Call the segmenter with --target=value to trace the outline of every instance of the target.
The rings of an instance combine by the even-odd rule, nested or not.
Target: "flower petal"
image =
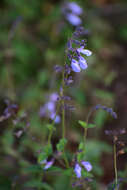
[[[73,13],[78,15],[82,14],[83,10],[82,9],[78,4],[74,2],[70,2],[69,4],[68,2],[68,7],[72,12]]]
[[[55,122],[56,124],[60,123],[61,119],[59,115],[56,115],[56,113],[52,113],[51,112],[50,117],[53,121],[55,117]]]
[[[47,162],[46,158],[45,160],[40,161],[40,164],[46,164]]]
[[[81,70],[79,65],[77,61],[73,59],[72,58],[71,66],[73,71],[76,72],[80,72]]]
[[[50,97],[50,101],[56,102],[57,101],[59,97],[58,93],[55,93],[55,92],[51,94]]]
[[[81,47],[77,49],[78,52],[83,54],[87,56],[91,56],[92,54],[93,53],[89,50],[85,49],[82,47]]]
[[[44,170],[46,170],[52,166],[54,162],[54,159],[50,160],[52,161],[47,161],[46,165],[44,166]]]
[[[74,169],[75,175],[76,173],[77,178],[80,178],[81,176],[81,168],[79,164],[77,162]]]
[[[81,20],[77,15],[70,13],[69,12],[66,16],[66,18],[70,23],[71,24],[75,26],[76,26],[80,25],[82,21]]]
[[[90,162],[86,161],[81,161],[81,163],[85,168],[88,172],[92,170],[92,164],[91,166]]]
[[[79,60],[79,64],[82,70],[83,68],[83,70],[87,69],[88,66],[86,60],[85,61],[84,57],[80,56]]]
[[[53,112],[55,109],[55,103],[51,101],[49,101],[49,102],[45,104],[46,109],[51,112]]]

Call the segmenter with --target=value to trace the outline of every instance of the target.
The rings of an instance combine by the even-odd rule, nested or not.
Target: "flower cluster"
[[[82,22],[81,18],[78,16],[82,15],[83,11],[81,7],[75,2],[69,2],[65,4],[64,5],[62,8],[63,13],[67,21],[74,26],[79,26]]]
[[[112,108],[109,108],[105,106],[103,106],[99,104],[95,106],[94,109],[96,110],[100,109],[104,110],[110,114],[114,119],[117,119],[117,115],[116,112],[114,112]]]
[[[82,168],[79,163],[76,162],[74,169],[74,171],[76,175],[77,178],[81,178],[81,174]],[[92,169],[92,164],[91,166],[90,162],[86,161],[81,161],[81,164],[89,173]]]
[[[55,119],[55,123],[60,123],[60,119],[61,120],[59,115],[56,114],[56,104],[59,99],[59,95],[56,93],[52,93],[49,98],[49,101],[45,104],[43,105],[45,106],[41,106],[40,109],[39,113],[40,117],[44,117],[46,116],[53,120]]]
[[[85,60],[84,56],[88,56],[87,57],[92,55],[92,52],[89,50],[85,48],[86,44],[84,39],[82,40],[79,39],[85,34],[85,31],[83,27],[77,27],[77,28],[72,37],[68,42],[67,45],[67,55],[70,62],[71,68],[74,72],[80,72],[82,68],[82,70],[83,70],[87,69],[88,65],[86,59]],[[78,39],[78,40],[76,39],[77,37]]]
[[[88,66],[87,63],[86,59],[82,56],[82,54],[88,56],[89,56],[93,53],[89,50],[83,48],[85,47],[82,46],[76,50],[77,52],[76,51],[77,55],[77,59],[79,60],[73,59],[72,58],[71,64],[72,70],[75,72],[80,72],[82,68],[83,70],[87,69]]]

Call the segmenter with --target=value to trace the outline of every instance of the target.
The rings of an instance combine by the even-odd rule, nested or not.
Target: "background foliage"
[[[51,190],[54,189],[70,189],[68,177],[58,174],[52,175],[52,171],[45,174],[43,186],[36,179],[41,169],[36,165],[38,152],[46,143],[48,132],[46,125],[48,120],[39,118],[39,109],[47,100],[50,93],[58,91],[60,86],[61,75],[54,73],[54,65],[63,65],[65,53],[65,47],[67,40],[75,29],[64,19],[61,10],[63,1],[55,0],[49,1],[43,0],[1,0],[0,7],[0,82],[0,113],[2,115],[6,106],[5,99],[18,105],[17,113],[18,117],[25,117],[21,122],[14,125],[11,118],[0,123],[0,143],[1,147],[0,152],[0,189],[8,190],[11,189],[36,189],[37,186],[43,189]],[[113,107],[118,114],[118,118],[115,122],[109,115],[102,111],[98,111],[92,116],[91,121],[95,123],[97,127],[89,130],[86,155],[93,165],[93,173],[96,179],[96,184],[93,185],[93,189],[104,189],[106,185],[113,181],[114,176],[112,154],[112,140],[111,136],[105,136],[104,130],[109,129],[115,129],[126,128],[127,120],[126,114],[127,108],[127,66],[126,62],[127,40],[127,5],[126,1],[102,0],[85,1],[81,0],[76,2],[84,8],[83,22],[83,26],[89,30],[88,43],[88,49],[92,50],[93,54],[89,59],[89,66],[87,70],[79,75],[74,74],[75,82],[68,90],[66,94],[72,96],[71,104],[76,107],[75,112],[66,112],[66,126],[67,130],[66,135],[69,140],[68,149],[69,154],[73,153],[77,148],[82,136],[82,130],[79,126],[77,119],[85,120],[87,114],[91,107],[97,104],[105,105],[109,107]],[[127,153],[118,156],[118,169],[121,177],[127,177],[127,166],[126,161],[127,157]],[[58,129],[54,134],[53,141],[54,150],[56,144],[61,136],[60,129],[61,125],[57,125]],[[16,134],[20,130],[24,130],[19,139]],[[126,190],[126,183],[120,188]],[[126,136],[122,136],[122,140],[126,140]]]

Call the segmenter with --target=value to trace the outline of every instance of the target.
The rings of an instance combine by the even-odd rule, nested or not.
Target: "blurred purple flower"
[[[50,96],[50,100],[53,101],[57,101],[59,97],[60,96],[56,93],[52,93]]]
[[[45,160],[41,161],[40,164],[45,165],[44,168],[44,170],[46,170],[52,166],[54,162],[54,159],[53,159],[49,161]]]
[[[68,21],[68,22],[74,26],[79,26],[82,22],[82,21],[79,16],[83,13],[83,9],[75,2],[67,2],[69,3],[65,3],[62,9],[63,13],[65,16],[65,17]]]
[[[85,61],[84,57],[80,56],[79,59],[79,64],[82,70],[83,68],[83,70],[87,69],[88,66],[86,60]]]
[[[45,108],[50,112],[54,112],[55,108],[55,103],[51,101],[45,104]]]
[[[87,56],[91,56],[92,54],[93,53],[89,50],[85,49],[84,48],[83,46],[77,49],[78,52],[83,54]]]
[[[72,59],[71,64],[72,70],[75,72],[80,72],[81,71],[80,67],[78,63],[75,59]]]
[[[55,114],[56,113],[51,113],[50,117],[53,121],[55,118],[55,123],[60,123],[61,119],[60,116]]]
[[[55,64],[54,69],[56,73],[62,72],[63,68],[62,66],[56,65]]]
[[[82,168],[79,163],[76,162],[74,169],[74,173],[75,172],[77,178],[81,178],[81,172]],[[81,163],[88,172],[90,172],[92,169],[92,164],[91,166],[90,162],[86,161],[81,161]]]
[[[81,171],[82,169],[78,163],[77,162],[74,169],[75,175],[76,173],[77,178],[80,178],[81,176]]]
[[[77,3],[73,2],[69,2],[67,5],[68,9],[70,9],[71,10],[73,14],[80,15],[84,12],[83,11],[82,9]]]
[[[46,116],[53,120],[55,119],[55,123],[59,123],[60,121],[60,116],[58,115],[56,115],[56,103],[59,98],[59,95],[56,93],[52,93],[49,97],[49,101],[45,104],[43,105],[45,106],[41,106],[40,109],[39,113],[40,117],[45,117]]]
[[[90,162],[86,161],[81,161],[81,163],[85,168],[88,172],[92,170],[92,164],[91,166]]]
[[[80,18],[76,15],[72,13],[68,13],[67,15],[66,13],[66,18],[70,23],[71,24],[75,26],[77,26],[81,24],[82,22]]]
[[[43,106],[41,106],[39,111],[39,115],[40,117],[44,117],[46,113],[45,107]]]

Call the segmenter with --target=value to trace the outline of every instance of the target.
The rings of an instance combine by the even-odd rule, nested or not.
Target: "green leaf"
[[[38,159],[38,160],[39,165],[41,161],[46,160],[48,156],[43,152],[39,154]]]
[[[83,177],[87,177],[90,178],[88,177],[92,178],[93,177],[93,173],[92,175],[89,171],[88,173],[84,168],[82,171],[82,175]]]
[[[88,124],[87,128],[93,128],[97,126],[94,124]]]
[[[48,156],[52,154],[53,150],[52,151],[52,146],[53,145],[49,144],[44,147],[44,151],[42,152],[46,152],[44,153]]]
[[[82,142],[80,142],[79,147],[78,149],[81,150],[85,149],[84,148],[84,143]]]
[[[84,121],[78,120],[80,121],[78,121],[80,125],[84,128],[87,128],[87,123]]]
[[[94,121],[98,127],[102,127],[104,124],[107,118],[107,115],[105,111],[103,110],[98,111],[100,110],[96,111]]]
[[[38,163],[39,163],[44,160],[48,158],[48,156],[50,156],[51,155],[53,151],[52,150],[52,146],[53,145],[49,144],[45,146],[43,152],[40,153],[38,157]]]
[[[63,172],[64,175],[71,177],[73,173],[73,168],[68,168],[70,169],[67,169],[64,171]]]
[[[47,128],[51,131],[56,130],[54,126],[51,124],[47,124]]]
[[[78,120],[80,121],[78,121],[80,125],[84,128],[93,128],[97,125],[93,124],[88,124],[84,121]]]
[[[26,168],[25,167],[23,171],[27,173],[38,173],[42,171],[42,167],[41,169],[40,165],[32,165],[30,166]]]
[[[23,185],[26,187],[39,188],[43,188],[45,190],[53,190],[51,186],[50,187],[47,183],[43,183],[40,181],[36,180],[32,180],[27,182]]]
[[[85,151],[83,149],[83,151],[77,154],[77,158],[78,162],[79,162],[83,160],[84,160],[85,155]]]
[[[58,172],[62,173],[63,171],[63,169],[55,166],[53,166],[49,168],[48,171],[49,172],[54,172],[52,173]]]
[[[61,139],[60,139],[59,143],[57,145],[57,149],[59,152],[63,152],[66,144],[67,144],[67,139],[63,138]]]

